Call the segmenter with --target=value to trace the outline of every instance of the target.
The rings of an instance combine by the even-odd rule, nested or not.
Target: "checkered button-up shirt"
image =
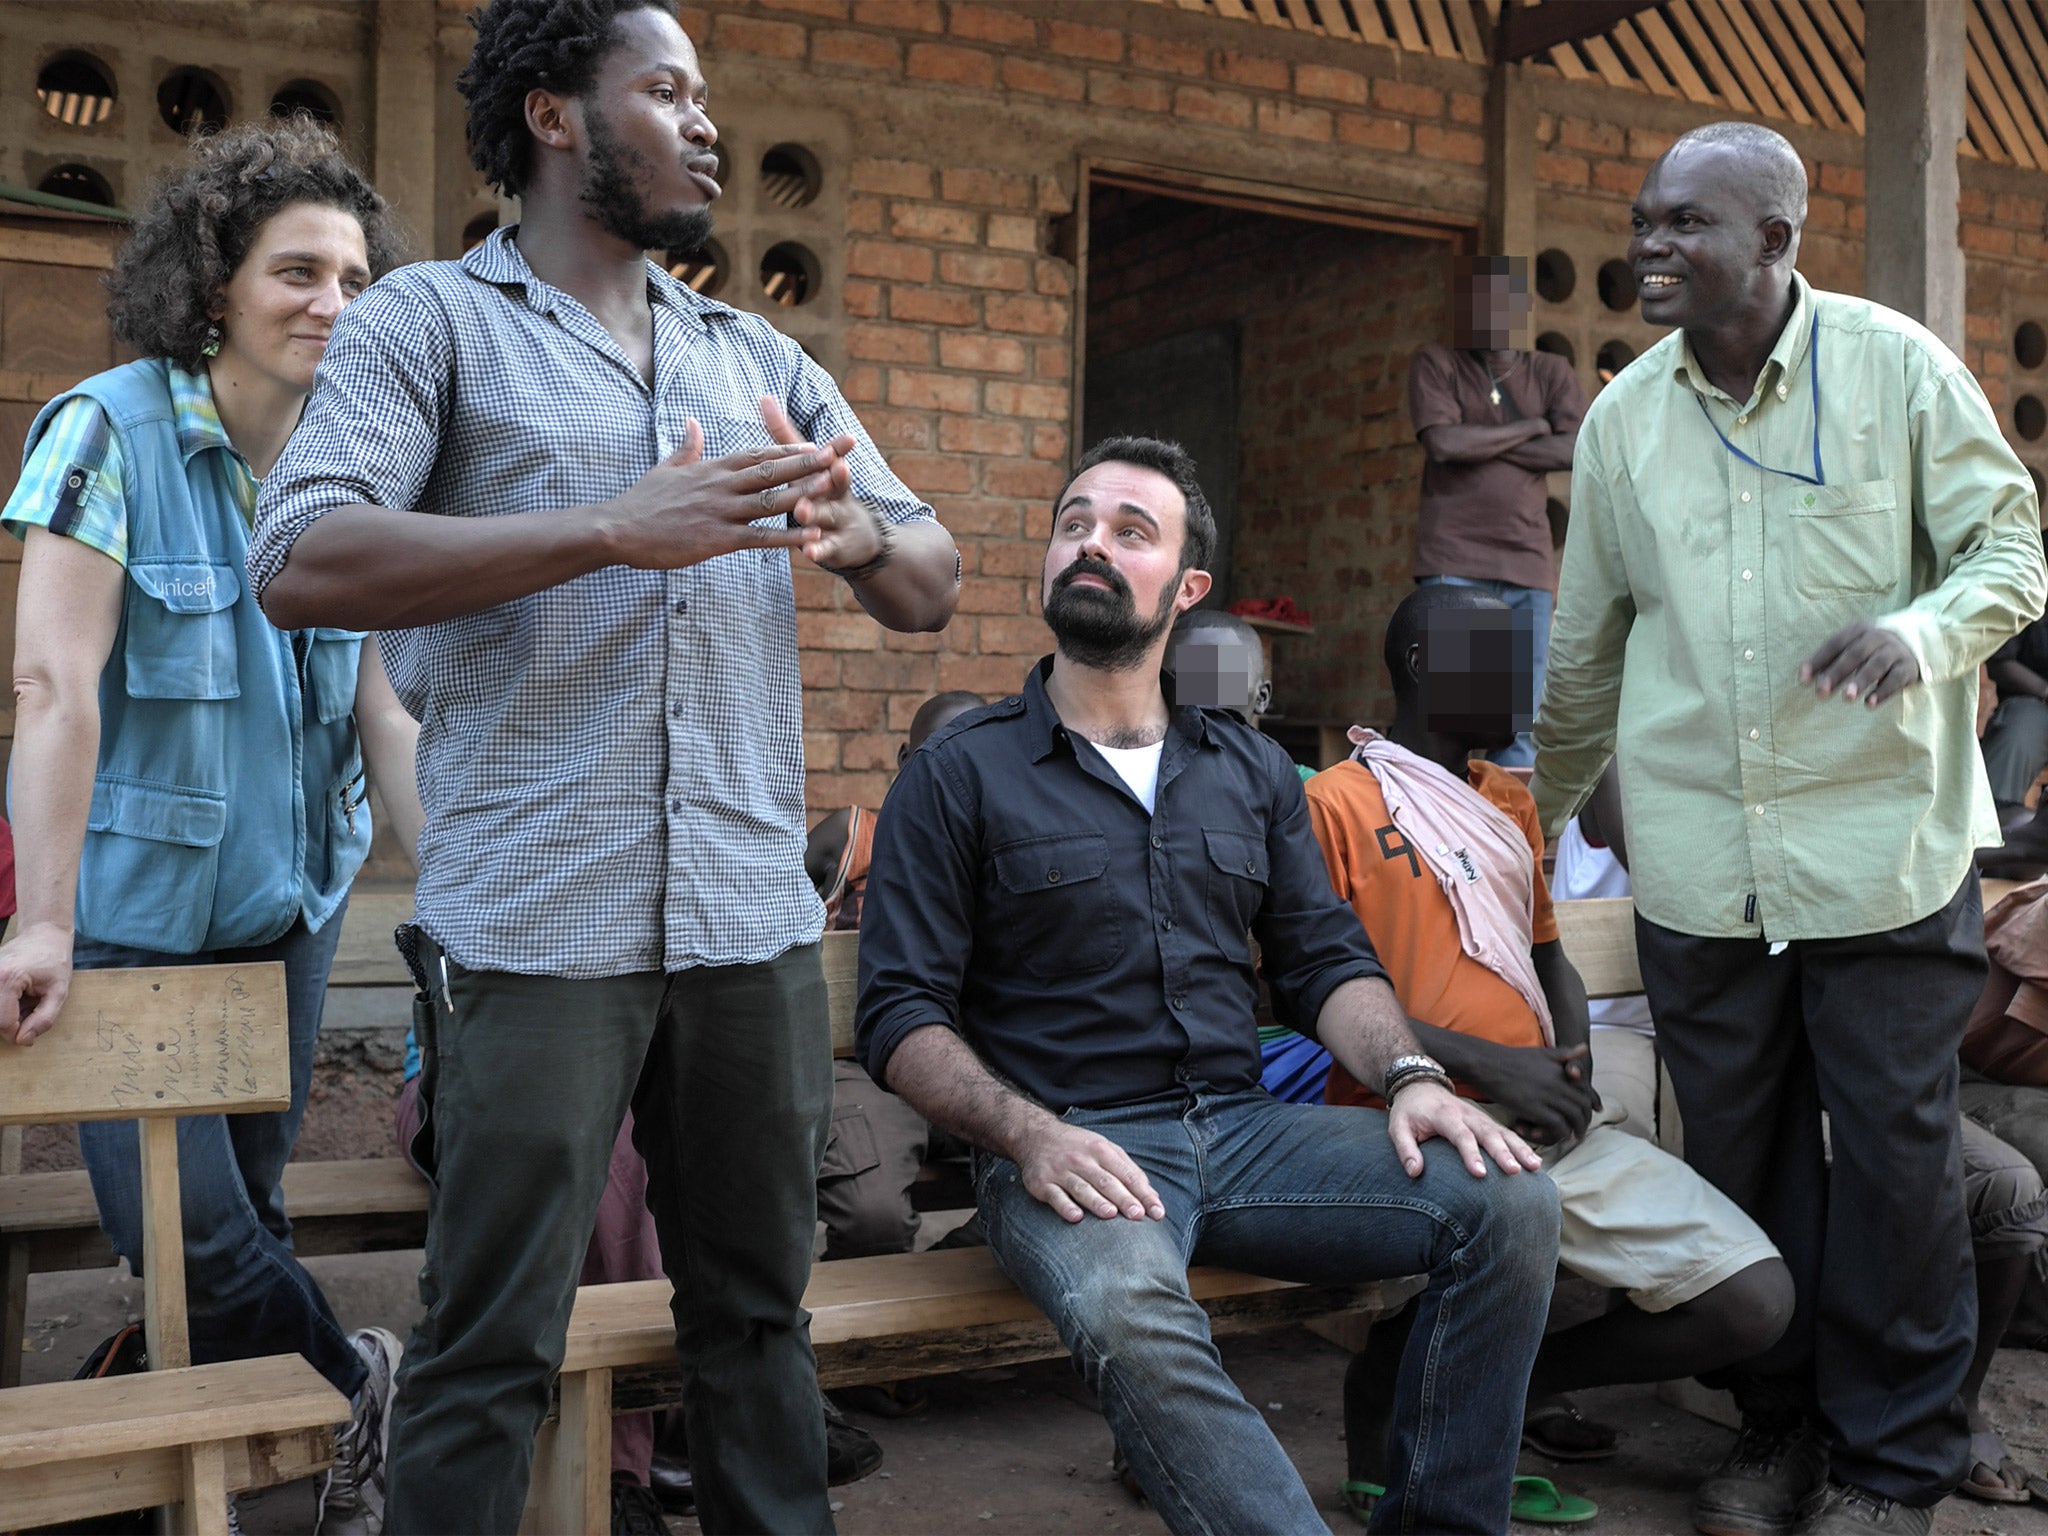
[[[801,697],[789,552],[743,549],[676,572],[610,567],[463,618],[380,636],[380,650],[402,703],[421,721],[419,922],[454,960],[469,968],[580,978],[762,961],[820,936],[824,911],[805,874]],[[853,493],[896,524],[933,515],[889,470],[827,374],[762,320],[698,296],[651,264],[653,386],[580,302],[532,275],[507,228],[461,259],[406,266],[382,279],[340,316],[302,424],[263,487],[248,573],[259,594],[282,567],[295,540],[327,509],[361,503],[447,516],[483,516],[595,504],[618,494],[682,444],[688,418],[702,423],[707,460],[769,442],[755,402],[773,394],[808,438],[854,433]]]

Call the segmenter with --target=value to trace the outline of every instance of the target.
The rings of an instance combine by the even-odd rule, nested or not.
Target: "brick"
[[[1220,50],[1212,60],[1212,72],[1217,79],[1230,83],[1264,90],[1285,92],[1290,88],[1289,69],[1285,62],[1268,56],[1248,54],[1233,50]]]
[[[1980,190],[1966,188],[1960,192],[1958,200],[1958,212],[1961,217],[1968,218],[1989,216],[1992,208],[1992,201],[1988,194]]]
[[[983,482],[985,491],[992,495],[1048,502],[1059,493],[1066,477],[1058,467],[1034,461],[992,461],[985,468]]]
[[[1054,386],[991,381],[984,388],[984,399],[988,410],[999,415],[1065,421],[1070,413],[1071,399],[1069,389]]]
[[[1038,622],[1036,643],[1016,643],[1001,655],[944,656],[939,659],[937,686],[942,691],[963,690],[975,692],[992,700],[1016,694],[1022,687],[1026,666],[1020,658],[1044,654],[1052,649],[1051,634]],[[1020,639],[1031,632],[1020,627],[1017,634]],[[1002,621],[984,620],[984,625]],[[1008,621],[1021,625],[1024,621]]]
[[[843,686],[853,689],[885,692],[915,689],[927,685],[934,667],[926,657],[883,650],[866,654],[846,656],[842,662]]]
[[[1821,190],[1842,196],[1860,198],[1866,195],[1865,172],[1861,166],[1845,165],[1824,161],[1820,168],[1819,183]]]
[[[902,738],[893,733],[877,731],[854,734],[847,737],[842,748],[841,764],[845,769],[893,772],[898,765],[897,750],[902,743]]]
[[[1004,575],[1042,582],[1045,554],[1044,547],[1038,543],[1019,540],[983,541],[979,548],[981,572],[990,575]]]
[[[1631,197],[1639,190],[1644,179],[1644,172],[1638,164],[1624,161],[1600,160],[1592,164],[1592,186],[1598,190]]]
[[[806,800],[808,808],[815,810],[833,810],[850,805],[879,806],[886,797],[890,781],[889,775],[878,772],[864,773],[824,773],[806,777]]]
[[[941,649],[941,634],[924,632],[907,634],[884,630],[883,643],[886,649],[917,653],[930,653]],[[962,556],[964,566],[967,556],[963,549]]]
[[[1067,379],[1072,374],[1072,351],[1065,343],[1039,345],[1034,351],[1033,370],[1035,376],[1041,379]]]
[[[692,40],[700,45],[708,38],[711,27],[710,13],[695,7],[685,6],[678,9],[676,15],[678,24]]]
[[[1089,75],[1088,100],[1094,104],[1108,107],[1164,113],[1171,109],[1173,91],[1167,82],[1146,76],[1131,76],[1108,70],[1092,70]]]
[[[794,604],[798,609],[829,610],[835,607],[835,590],[838,579],[808,566],[808,562],[798,563],[792,562],[792,583]]]
[[[881,289],[879,285],[870,281],[848,280],[841,285],[841,304],[848,315],[855,318],[874,318],[881,314]]]
[[[818,33],[812,40],[812,62],[820,65],[894,74],[902,68],[901,46],[894,40],[871,33],[844,31]]]
[[[1655,160],[1668,150],[1676,140],[1676,134],[1638,128],[1629,128],[1627,135],[1627,152],[1630,158],[1640,160]]]
[[[992,214],[988,217],[985,242],[992,249],[1026,252],[1036,252],[1040,245],[1039,220],[1035,217],[1016,215]]]
[[[1370,84],[1366,76],[1351,70],[1315,64],[1296,65],[1294,76],[1294,89],[1296,95],[1362,106],[1369,98]]]
[[[973,211],[938,205],[898,202],[890,208],[890,233],[898,239],[966,244],[978,244],[981,237],[981,216]]]
[[[1484,120],[1484,98],[1470,93],[1453,91],[1450,96],[1449,115],[1453,122],[1475,126],[1482,124]]]
[[[1807,225],[1814,228],[1839,229],[1845,227],[1847,219],[1847,204],[1838,197],[1816,194],[1809,197]]]
[[[941,171],[941,196],[946,202],[989,205],[1014,210],[1028,210],[1032,207],[1033,187],[1030,176],[995,171],[948,167]]]
[[[955,285],[1020,291],[1029,287],[1031,276],[1031,264],[1019,256],[947,251],[939,256],[939,275],[944,282]]]
[[[2048,206],[2039,198],[2003,193],[1995,197],[1994,216],[1999,223],[2033,229],[2039,229],[2043,222],[2044,211],[2048,211]]]
[[[930,333],[892,325],[857,325],[850,328],[845,339],[849,357],[865,361],[929,364],[932,360],[933,342]]]
[[[2002,329],[1997,317],[1972,312],[1966,314],[1966,339],[1977,342],[1997,341],[2002,339]]]
[[[1538,181],[1561,185],[1583,187],[1590,183],[1590,168],[1586,160],[1581,157],[1539,151],[1535,157],[1535,170]]]
[[[933,418],[927,414],[892,410],[884,408],[864,412],[861,419],[871,438],[883,449],[928,449],[934,443]],[[949,423],[953,418],[940,418]]]
[[[1559,124],[1559,142],[1565,148],[1593,154],[1619,156],[1625,152],[1626,139],[1623,129],[1617,125],[1593,122],[1577,118],[1564,118]]]
[[[1338,114],[1336,136],[1339,143],[1388,152],[1407,152],[1412,146],[1412,126],[1403,119],[1350,113]]]
[[[1055,258],[1045,258],[1037,262],[1034,271],[1034,288],[1042,295],[1057,297],[1070,297],[1073,292],[1073,268],[1070,264]]]
[[[807,774],[812,771],[837,769],[840,765],[840,737],[836,731],[807,729],[802,732],[803,755]],[[812,712],[807,710],[804,716],[808,723],[811,719]]]
[[[1026,356],[1023,343],[1007,337],[993,337],[973,332],[948,333],[940,338],[940,362],[947,367],[1008,374],[1022,374],[1026,369]],[[991,306],[998,301],[990,299]]]
[[[945,416],[939,421],[939,447],[949,453],[995,455],[1017,457],[1025,452],[1025,428],[1021,423],[980,418]]]
[[[848,0],[761,0],[762,9],[811,15],[825,19],[844,20],[848,12]]]
[[[1047,22],[1047,41],[1052,51],[1058,54],[1101,62],[1120,62],[1123,56],[1125,38],[1119,30],[1054,19]]]
[[[1435,88],[1404,81],[1383,78],[1374,81],[1373,102],[1382,109],[1416,117],[1439,117],[1443,109],[1443,93]]]
[[[2035,234],[2022,232],[2017,235],[2016,254],[2022,259],[2027,261],[2048,263],[2048,238]],[[1860,205],[1851,212],[1859,215],[1863,210]]]
[[[863,613],[802,612],[797,615],[797,639],[800,647],[836,650],[868,650],[874,648],[880,631],[876,622]]]
[[[1989,255],[2012,255],[2015,250],[2015,236],[2012,230],[1965,221],[1961,226],[1961,245],[1967,250]]]
[[[860,365],[849,370],[845,377],[839,381],[842,395],[850,404],[870,404],[882,399],[881,371],[875,365]]]
[[[1259,132],[1314,142],[1328,143],[1333,137],[1333,115],[1324,108],[1298,106],[1288,101],[1263,101],[1257,104],[1256,121]]]
[[[1207,50],[1202,47],[1133,33],[1128,40],[1130,62],[1138,67],[1199,78],[1204,77],[1208,70]]]
[[[887,278],[911,282],[929,282],[933,274],[933,257],[930,251],[918,247],[875,240],[856,240],[849,243],[846,268],[853,276]]]
[[[1174,111],[1177,116],[1193,121],[1237,129],[1249,128],[1254,120],[1251,100],[1241,94],[1192,86],[1183,86],[1176,89],[1174,99]]]
[[[839,680],[841,656],[838,652],[800,651],[799,658],[801,682],[806,690],[818,690],[837,689]],[[811,704],[807,698],[805,707],[807,714]],[[827,578],[836,583],[837,578]]]
[[[992,89],[996,82],[995,56],[983,51],[936,44],[919,43],[910,48],[907,61],[907,73],[911,78],[978,89]]]
[[[1068,305],[1042,298],[992,295],[984,302],[985,322],[991,330],[1037,335],[1058,335],[1065,331],[1068,314]]]
[[[889,370],[886,398],[892,406],[962,412],[974,411],[980,385],[972,378],[900,368]]]
[[[856,159],[851,168],[849,180],[853,190],[905,197],[929,198],[932,194],[932,172],[929,166],[913,161],[874,159]]]
[[[1482,136],[1465,130],[1443,129],[1431,124],[1417,124],[1415,131],[1415,150],[1419,154],[1430,158],[1477,166],[1485,161],[1485,145]]]
[[[939,33],[944,31],[944,21],[938,0],[855,0],[853,19],[862,24],[895,30]]]
[[[1015,577],[977,577],[965,577],[962,583],[957,611],[965,614],[1010,616],[1025,612],[1025,589]]]
[[[952,33],[957,36],[1009,47],[1033,48],[1037,41],[1037,25],[1035,20],[998,7],[955,0],[950,9]]]
[[[1069,437],[1065,429],[1057,426],[1040,424],[1032,428],[1032,457],[1057,461],[1064,465],[1068,452]]]
[[[878,234],[883,226],[884,205],[879,198],[863,196],[849,198],[846,222],[847,232],[857,234]]]
[[[974,325],[978,319],[977,301],[969,295],[898,286],[890,289],[889,310],[891,318],[910,322],[956,326]]]
[[[973,489],[974,466],[971,460],[948,454],[903,453],[890,456],[890,466],[905,483],[916,487],[923,494],[963,494]]]
[[[1072,212],[1074,208],[1074,191],[1056,175],[1044,174],[1038,178],[1037,209],[1041,212],[1062,215]]]
[[[833,731],[835,758],[838,750],[838,733],[873,729],[881,712],[874,691],[879,685],[867,680],[859,668],[871,661],[887,661],[886,653],[879,651],[856,651],[838,654],[835,658],[841,668],[839,684],[828,697],[805,701],[804,722],[809,729]],[[838,586],[838,579],[827,576],[826,580]]]
[[[958,539],[988,537],[1015,537],[1019,534],[1020,516],[1018,504],[984,499],[965,501],[949,498],[935,498],[933,503],[940,522]]]
[[[807,32],[800,24],[768,21],[722,14],[714,23],[713,42],[717,50],[749,53],[792,60],[803,59]]]
[[[979,626],[982,648],[985,653],[1005,653],[1028,656],[1050,650],[1049,635],[1041,619],[1035,617],[1010,619],[989,618],[982,620]],[[1021,676],[1016,676],[1008,691],[1014,692],[1021,683]],[[947,669],[943,659],[940,665],[942,680]]]
[[[1004,88],[1070,101],[1080,101],[1085,94],[1085,78],[1076,70],[1044,64],[1032,59],[1006,55],[1002,61],[1001,76]]]

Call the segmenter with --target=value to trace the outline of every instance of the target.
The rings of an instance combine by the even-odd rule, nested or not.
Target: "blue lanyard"
[[[1702,396],[1695,391],[1695,400],[1710,425],[1731,455],[1761,471],[1791,478],[1810,485],[1825,486],[1820,443],[1820,391],[1817,352],[1818,316],[1816,307],[1810,334],[1808,361],[1810,373],[1814,421],[1813,430],[1813,474],[1809,476],[1795,471],[1775,468],[1761,463],[1735,446],[1715,422]]]

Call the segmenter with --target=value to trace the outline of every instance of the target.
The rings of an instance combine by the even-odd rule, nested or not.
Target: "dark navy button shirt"
[[[912,1030],[935,1024],[958,1030],[992,1069],[1052,1110],[1127,1102],[1188,1086],[1237,1091],[1258,1084],[1257,985],[1249,937],[1256,935],[1279,1019],[1310,1034],[1329,994],[1346,979],[1385,976],[1352,911],[1332,890],[1296,768],[1277,745],[1225,710],[1180,707],[1172,710],[1151,814],[1090,742],[1063,727],[1044,690],[1050,658],[1028,675],[1021,694],[962,716],[928,740],[899,774],[878,819],[861,925],[857,1046],[863,1066],[881,1082],[894,1049]]]

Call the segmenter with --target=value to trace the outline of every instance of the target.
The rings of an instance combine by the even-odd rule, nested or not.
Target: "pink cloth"
[[[1463,951],[1513,987],[1537,1016],[1546,1045],[1555,1043],[1553,1020],[1532,961],[1535,866],[1529,840],[1518,825],[1459,777],[1369,729],[1353,725],[1347,734],[1355,746],[1353,758],[1373,773],[1392,820],[1431,867],[1455,912]]]
[[[633,1119],[629,1109],[612,1152],[607,1181],[578,1284],[587,1285],[662,1278],[664,1274],[654,1223],[646,1203],[647,1170],[631,1139]],[[611,1469],[633,1475],[644,1487],[649,1485],[655,1430],[651,1413],[615,1415],[612,1425]],[[394,1114],[398,1146],[410,1162],[412,1142],[421,1124],[418,1077],[405,1083]]]

